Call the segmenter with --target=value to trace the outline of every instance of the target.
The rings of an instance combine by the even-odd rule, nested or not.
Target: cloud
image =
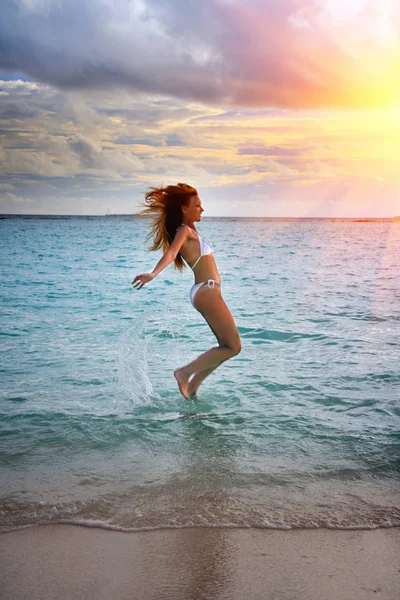
[[[400,114],[397,110],[348,112],[235,109],[226,111],[176,99],[132,94],[125,90],[59,90],[47,84],[18,81],[0,81],[0,92],[5,91],[0,103],[0,184],[1,212],[29,212],[51,214],[104,214],[109,207],[111,212],[134,212],[149,186],[187,181],[199,189],[207,205],[207,214],[249,214],[248,202],[252,202],[251,214],[298,215],[306,203],[313,214],[322,214],[318,203],[342,191],[341,182],[345,182],[348,210],[358,214],[356,204],[363,209],[364,196],[375,198],[381,214],[391,214],[391,202],[397,193],[399,182],[397,125]]]
[[[129,136],[120,136],[113,140],[112,140],[114,144],[133,145],[157,146],[161,146],[162,144],[161,140],[159,140],[157,136],[142,139]]]
[[[0,196],[0,209],[6,207],[8,212],[12,212],[13,208],[16,209],[16,212],[21,212],[21,205],[24,205],[22,211],[26,209],[26,205],[31,203],[33,201],[29,198],[18,196],[13,193],[7,192]]]
[[[187,145],[180,135],[176,133],[172,133],[167,135],[166,144],[168,146],[185,146]]]
[[[288,156],[299,156],[310,151],[311,147],[295,148],[282,147],[276,146],[272,146],[268,147],[264,145],[255,145],[253,146],[242,147],[238,149],[238,154],[256,155],[273,156],[283,157]]]
[[[68,140],[68,144],[79,159],[81,166],[85,169],[97,171],[103,176],[121,178],[124,173],[128,174],[135,172],[144,170],[144,166],[141,160],[136,157],[132,151],[116,150],[99,146],[96,142],[81,135],[78,135]]]
[[[65,89],[97,89],[124,88],[141,93],[171,96],[212,105],[291,108],[374,106],[400,99],[400,90],[397,74],[400,68],[400,6],[398,2],[361,0],[356,3],[326,0],[205,0],[198,2],[183,0],[51,0],[2,0],[0,25],[0,69],[23,72],[34,79]]]
[[[200,112],[199,106],[187,107],[178,100],[138,97],[133,100],[130,94],[123,91],[114,92],[60,91],[48,85],[19,81],[0,81],[0,91],[8,92],[0,104],[0,195],[3,212],[74,213],[103,213],[117,202],[119,212],[132,212],[148,186],[160,181],[175,183],[185,178],[189,181],[218,183],[220,175],[208,172],[207,162],[196,159],[192,152],[193,140],[204,145],[203,136],[189,130],[173,119],[191,118]],[[18,204],[16,198],[30,198],[30,205]],[[15,196],[4,195],[8,191],[13,192]]]

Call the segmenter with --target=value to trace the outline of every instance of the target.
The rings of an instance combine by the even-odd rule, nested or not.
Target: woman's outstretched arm
[[[154,279],[161,271],[174,261],[180,249],[188,235],[188,226],[183,226],[178,229],[173,241],[166,253],[164,254],[151,273],[145,273],[136,276],[132,282],[133,287],[140,289],[147,283]]]

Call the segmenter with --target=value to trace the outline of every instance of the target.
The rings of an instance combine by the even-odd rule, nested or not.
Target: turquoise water
[[[0,520],[1,530],[40,523],[69,522],[125,529],[201,526],[292,528],[296,527],[369,528],[400,525],[399,479],[400,355],[400,223],[387,221],[315,220],[205,219],[197,228],[211,241],[222,279],[222,291],[238,325],[243,351],[214,372],[201,386],[198,402],[187,402],[179,395],[172,371],[215,344],[215,338],[188,300],[193,274],[187,270],[181,274],[170,266],[139,292],[129,285],[136,274],[151,270],[161,255],[145,250],[146,221],[127,217],[81,218],[11,218],[0,220],[1,267]]]

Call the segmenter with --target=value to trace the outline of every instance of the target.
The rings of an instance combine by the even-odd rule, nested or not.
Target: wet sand
[[[250,529],[183,529],[127,533],[70,525],[48,525],[0,534],[0,600],[48,600],[58,598],[65,600],[240,600],[247,599],[267,600],[359,600],[363,599],[396,600],[400,597],[400,528],[395,528],[370,531],[310,530],[279,531]]]

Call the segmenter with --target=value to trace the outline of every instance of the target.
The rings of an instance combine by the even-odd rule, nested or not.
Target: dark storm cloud
[[[0,25],[0,69],[20,70],[32,77],[65,88],[105,88],[112,85],[125,86],[144,92],[151,92],[205,100],[218,97],[218,83],[209,66],[213,59],[203,63],[192,54],[200,48],[192,43],[187,46],[184,39],[176,40],[164,32],[163,25],[135,2],[118,1],[112,4],[95,0],[88,2],[81,0],[60,0],[56,3],[43,1],[29,3],[29,8],[24,7],[24,3],[12,0],[4,0]]]
[[[346,13],[349,21],[331,18],[332,3],[314,0],[156,0],[2,0],[0,20],[0,70],[12,72],[22,72],[33,79],[68,89],[106,89],[117,86],[149,94],[160,94],[217,105],[292,107],[296,108],[347,105],[372,101],[368,95],[355,98],[356,79],[361,77],[359,87],[368,86],[373,75],[372,63],[366,70],[357,50],[357,39],[364,40],[363,24],[382,17],[384,9],[376,9],[364,0],[356,11]],[[377,52],[398,64],[399,47],[393,42],[393,49],[377,47]],[[393,26],[398,27],[399,8],[393,8]],[[381,86],[381,94],[391,94]]]

